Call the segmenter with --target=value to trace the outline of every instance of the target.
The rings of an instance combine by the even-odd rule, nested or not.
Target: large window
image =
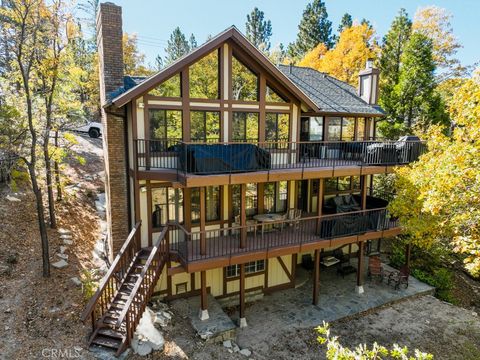
[[[189,67],[190,98],[215,99],[219,99],[219,72],[218,51],[216,50],[211,53]]]
[[[355,140],[355,118],[351,117],[347,117],[349,118],[342,118],[342,127],[341,140],[346,141],[351,141]]]
[[[220,219],[221,209],[221,205],[220,186],[207,186],[205,193],[206,217],[205,221],[215,221]],[[200,188],[191,188],[191,218],[192,222],[200,222]]]
[[[356,192],[360,191],[360,176],[347,176],[341,177],[329,178],[325,180],[325,194],[333,194],[345,192]]]
[[[218,142],[220,139],[220,112],[200,111],[190,111],[191,121],[191,141],[212,142]]]
[[[258,78],[256,74],[255,74],[243,64],[234,57],[232,57],[232,86],[233,98],[234,100],[249,101],[258,101]]]
[[[366,126],[365,118],[357,118],[357,140],[361,141],[364,140],[369,140],[365,138],[365,124]]]
[[[265,260],[257,260],[259,261],[254,261],[246,263],[245,264],[245,273],[247,274],[251,274],[255,273],[262,272],[265,270]],[[236,277],[240,276],[240,265],[232,265],[226,267],[226,277],[229,278]]]
[[[147,94],[161,97],[181,97],[181,78],[180,74],[176,74],[159,85],[153,89]]]
[[[151,189],[152,195],[152,228],[158,228],[166,225],[168,221],[183,223],[183,193],[182,189],[175,189],[171,187],[161,187]]]
[[[272,182],[264,184],[264,209],[266,213],[275,213],[286,212],[287,208],[288,188],[287,181],[282,181],[278,182]]]
[[[259,120],[258,113],[234,112],[232,122],[232,141],[254,142],[258,141],[258,122]]]
[[[179,110],[149,109],[150,131],[150,139],[155,140],[177,140],[177,141],[182,139],[182,112]]]
[[[341,134],[342,126],[341,128],[342,118],[338,117],[334,117],[336,118],[327,118],[327,140],[330,141],[337,141],[341,140]]]
[[[258,206],[257,183],[246,183],[246,216],[251,217],[257,214],[258,210]],[[240,215],[241,207],[241,185],[231,185],[232,197],[232,209],[233,217]]]
[[[287,142],[289,139],[289,129],[290,119],[289,114],[273,113],[266,113],[265,136],[265,140],[270,142],[277,142],[282,141]]]

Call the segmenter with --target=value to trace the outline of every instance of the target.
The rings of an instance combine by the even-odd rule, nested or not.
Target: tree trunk
[[[51,161],[48,146],[48,136],[47,134],[43,148],[44,153],[45,165],[46,176],[47,188],[48,202],[49,210],[50,224],[50,228],[54,229],[57,227],[56,222],[55,206],[53,188],[52,176]]]

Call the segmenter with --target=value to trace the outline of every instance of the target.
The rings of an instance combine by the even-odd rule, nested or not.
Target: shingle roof
[[[286,65],[278,65],[279,69],[294,83],[323,111],[328,112],[346,114],[344,113],[361,114],[375,116],[382,116],[384,113],[380,106],[370,105],[358,96],[354,87],[327,74],[323,73],[311,68]]]

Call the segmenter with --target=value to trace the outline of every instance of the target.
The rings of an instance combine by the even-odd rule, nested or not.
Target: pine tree
[[[198,47],[198,45],[195,37],[193,33],[192,33],[189,39],[189,45],[190,51],[193,50]]]
[[[346,28],[351,27],[353,23],[352,18],[352,17],[349,13],[345,13],[342,17],[342,18],[338,27],[337,32],[340,33]]]
[[[271,20],[264,20],[264,12],[255,7],[250,14],[247,15],[246,30],[246,37],[259,49],[263,51],[268,52],[271,46],[270,39],[272,32]]]
[[[182,32],[179,27],[176,27],[170,36],[170,38],[167,43],[166,52],[165,63],[168,64],[173,62],[190,51],[190,45],[185,36]]]
[[[395,104],[394,112],[396,123],[402,122],[406,128],[407,131],[415,126],[418,130],[425,131],[429,125],[441,123],[445,124],[447,119],[443,110],[443,105],[439,96],[435,91],[435,77],[434,73],[436,68],[433,56],[433,45],[431,40],[423,34],[417,33],[413,33],[410,37],[401,57],[401,65],[398,84],[393,89],[393,97]]]
[[[316,47],[320,43],[324,43],[329,48],[333,47],[334,43],[331,35],[332,29],[332,23],[328,19],[328,15],[325,4],[322,0],[315,0],[311,3],[309,3],[303,13],[301,21],[298,27],[299,29],[296,42],[294,44],[290,44],[288,49],[289,55],[293,58],[301,58],[309,51]]]
[[[380,81],[380,96],[379,103],[387,113],[387,117],[393,121],[396,117],[395,110],[396,104],[393,95],[393,89],[399,82],[401,59],[405,47],[411,33],[412,23],[405,9],[401,9],[399,13],[392,23],[390,29],[383,39],[382,49],[379,64],[379,68],[381,72]],[[381,122],[380,128],[384,136],[391,131],[387,128],[392,124],[387,122]]]

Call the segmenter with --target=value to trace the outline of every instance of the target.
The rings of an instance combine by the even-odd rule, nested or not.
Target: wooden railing
[[[125,319],[126,329],[127,345],[130,343],[137,325],[153,292],[168,257],[168,226],[165,226],[159,236],[157,241],[153,247],[133,288],[128,299],[125,304],[123,309],[119,316],[115,327],[120,328]]]
[[[268,142],[249,141],[245,142],[182,142],[175,139],[155,140],[136,139],[135,144],[135,151],[138,167],[145,170],[156,169],[166,169],[175,170],[184,174],[206,174],[235,173],[249,171],[263,171],[289,169],[300,169],[321,167],[395,165],[407,164],[417,160],[419,156],[426,151],[426,144],[420,141],[326,141],[290,142],[286,141]],[[217,161],[212,165],[212,159]]]
[[[129,234],[125,242],[100,283],[99,287],[86,306],[81,316],[81,320],[85,322],[91,315],[92,324],[92,328],[95,328],[96,322],[101,319],[108,309],[117,291],[120,287],[124,280],[125,276],[128,272],[133,260],[140,249],[140,245],[138,241],[136,241],[135,236],[142,222],[137,222]]]
[[[369,232],[383,231],[399,226],[397,220],[390,218],[386,208],[363,210],[345,213],[303,218],[295,220],[285,220],[245,226],[222,228],[220,229],[190,232],[177,223],[175,231],[170,231],[170,251],[176,253],[185,263],[216,258],[226,257],[260,251],[268,251],[272,249],[294,246],[298,246],[330,240],[335,238],[359,235]]]

